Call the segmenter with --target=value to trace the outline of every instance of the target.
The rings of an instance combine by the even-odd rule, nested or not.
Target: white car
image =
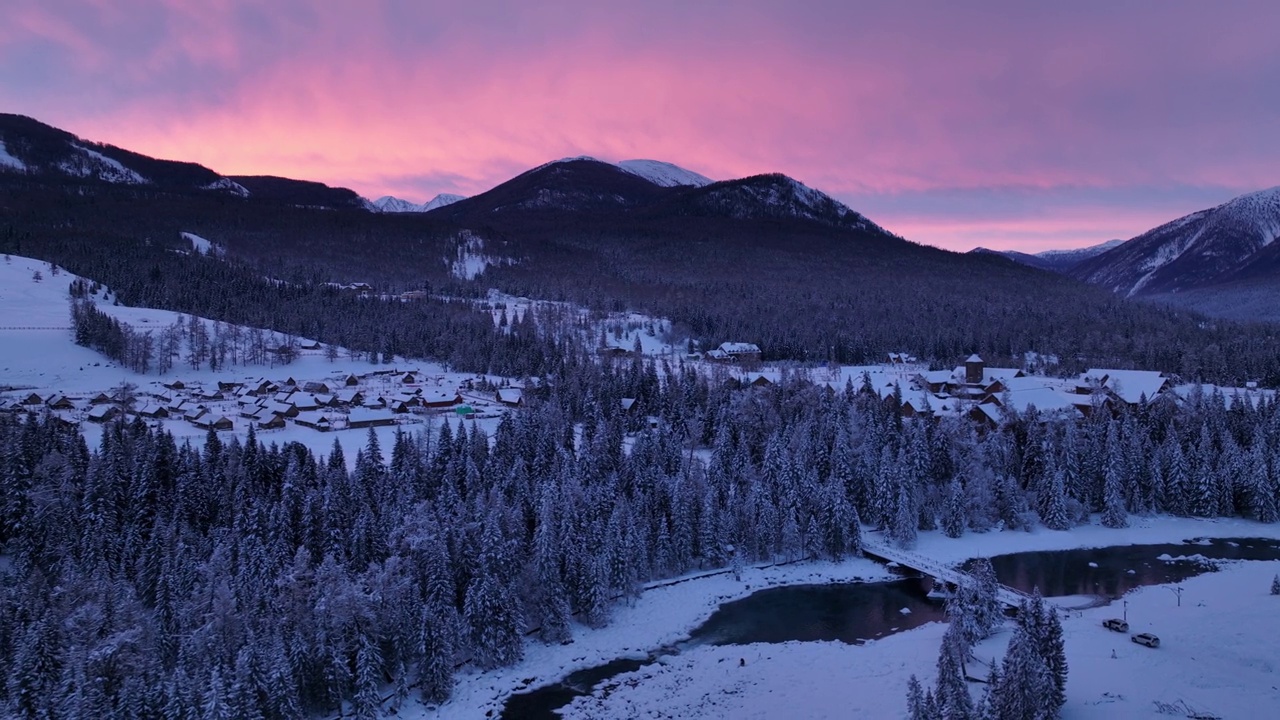
[[[1153,634],[1149,633],[1141,633],[1131,636],[1131,641],[1151,648],[1158,648],[1160,644],[1159,638]]]
[[[1129,624],[1124,620],[1116,618],[1103,620],[1103,626],[1116,632],[1127,633],[1129,630]]]

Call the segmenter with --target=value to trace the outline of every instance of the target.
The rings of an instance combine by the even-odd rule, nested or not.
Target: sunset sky
[[[197,161],[226,174],[277,174],[350,187],[371,198],[387,193],[420,202],[440,192],[475,194],[548,159],[585,154],[611,160],[650,158],[670,161],[719,180],[777,170],[825,191],[909,239],[962,251],[977,245],[1033,251],[1127,238],[1172,218],[1280,182],[1280,1],[923,2],[782,1],[490,2],[267,0],[5,0],[0,11],[0,110],[27,114],[85,137],[161,157]]]

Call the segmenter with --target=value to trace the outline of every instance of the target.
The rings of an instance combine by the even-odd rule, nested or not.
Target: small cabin
[[[93,422],[100,423],[108,422],[116,417],[119,413],[119,408],[114,405],[100,405],[92,407],[87,414],[87,419]]]
[[[460,394],[456,391],[433,390],[424,393],[421,399],[421,404],[427,408],[447,408],[452,407],[462,402]]]
[[[303,383],[302,390],[305,392],[315,394],[330,394],[331,390],[328,384],[318,381],[311,381]]]
[[[253,422],[257,429],[266,430],[282,429],[286,427],[286,422],[281,416],[270,413],[264,418],[255,418]]]
[[[187,386],[181,379],[174,379],[167,382],[162,383],[162,386],[171,390],[184,390]]]
[[[523,405],[523,392],[521,388],[502,388],[496,391],[496,400],[503,405],[510,407],[519,407]]]
[[[192,421],[192,425],[206,430],[223,431],[233,430],[234,424],[232,420],[224,416],[207,413],[201,417]]]
[[[71,410],[75,408],[74,403],[64,395],[60,394],[51,395],[46,401],[46,405],[51,409],[58,410]]]
[[[136,410],[137,415],[151,419],[160,419],[169,417],[169,412],[162,404],[155,402],[147,402]]]
[[[322,432],[326,432],[332,429],[332,422],[329,417],[317,412],[305,412],[299,414],[295,419],[295,423],[301,426],[308,427]]]
[[[374,427],[391,426],[396,425],[396,418],[390,410],[375,410],[359,408],[354,408],[348,417],[347,424],[348,429],[357,429]]]

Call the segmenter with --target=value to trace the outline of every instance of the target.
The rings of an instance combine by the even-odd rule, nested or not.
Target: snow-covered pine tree
[[[519,609],[509,587],[503,580],[495,577],[492,568],[483,568],[468,587],[465,600],[464,615],[469,634],[473,656],[477,666],[486,670],[513,664],[523,657],[522,621]]]
[[[1273,579],[1270,589],[1270,595],[1280,595],[1280,574],[1277,574]]]
[[[1051,720],[1059,715],[1051,705],[1054,688],[1054,680],[1050,669],[1040,653],[1037,640],[1025,626],[1020,624],[1014,634],[1001,667],[1001,679],[999,687],[994,691],[993,704],[995,716],[1001,720]]]
[[[911,486],[912,482],[901,469],[895,473],[897,484],[895,505],[890,521],[888,533],[890,540],[900,548],[914,548],[917,539],[918,513],[915,506],[915,494]]]
[[[922,687],[916,675],[912,674],[909,679],[907,699],[908,713],[909,720],[932,720],[925,713],[925,702]]]
[[[1102,524],[1109,528],[1124,528],[1128,526],[1128,522],[1123,495],[1122,474],[1118,454],[1109,456],[1105,474]]]
[[[974,712],[972,700],[966,685],[963,668],[964,657],[967,653],[967,645],[959,630],[955,625],[950,625],[944,635],[937,660],[938,675],[934,697],[938,706],[939,716],[948,720],[972,720]]]
[[[1054,530],[1066,530],[1070,528],[1071,522],[1067,512],[1065,478],[1062,469],[1056,467],[1051,470],[1051,474],[1043,489],[1044,497],[1042,504],[1042,521],[1047,528]]]
[[[962,536],[968,523],[965,511],[964,492],[959,476],[952,478],[947,486],[941,522],[943,533],[949,538],[958,538]]]

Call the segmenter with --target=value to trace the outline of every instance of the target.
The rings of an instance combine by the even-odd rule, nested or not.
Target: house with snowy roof
[[[1088,369],[1076,382],[1076,394],[1090,395],[1096,392],[1105,392],[1116,399],[1129,405],[1137,405],[1144,399],[1149,402],[1170,388],[1169,380],[1159,371],[1104,369]]]
[[[714,350],[708,353],[708,357],[716,357],[736,362],[759,362],[761,358],[761,350],[756,344],[743,342],[724,342],[717,348],[718,354]]]
[[[501,388],[496,393],[496,400],[503,405],[510,407],[520,407],[523,403],[523,392],[521,388]]]
[[[317,411],[311,411],[309,412],[300,412],[294,419],[295,423],[301,426],[307,427],[324,432],[332,429],[332,422],[329,417]]]
[[[114,405],[99,405],[91,408],[87,414],[87,419],[93,422],[100,423],[106,422],[116,417],[120,410]]]
[[[207,413],[192,421],[193,425],[204,430],[225,431],[234,429],[234,424],[232,420],[224,416],[211,413]]]
[[[354,429],[387,426],[391,426],[396,424],[395,414],[388,410],[377,410],[365,408],[353,408],[347,419],[347,428]]]

